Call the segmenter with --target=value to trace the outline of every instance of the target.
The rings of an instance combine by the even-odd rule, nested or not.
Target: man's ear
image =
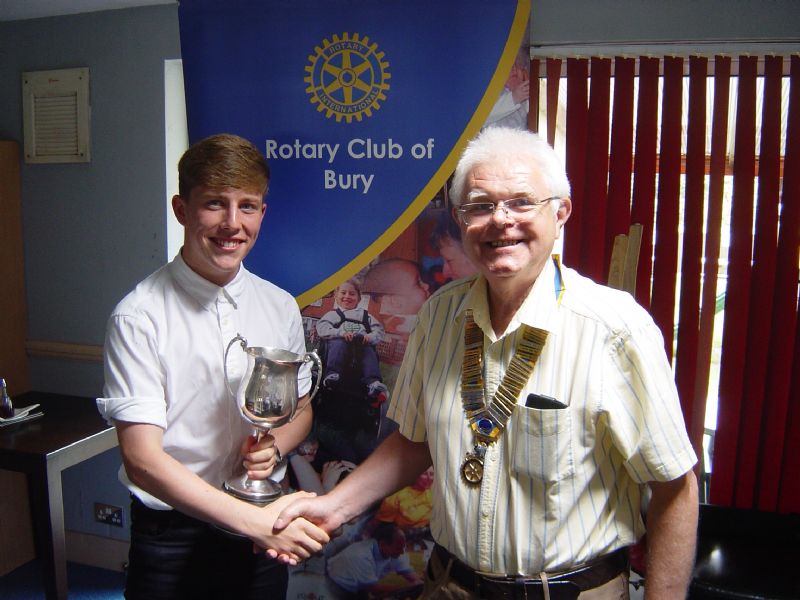
[[[571,213],[571,200],[568,196],[564,198],[560,199],[560,203],[558,208],[556,212],[556,216],[557,222],[560,229],[565,224],[569,217]]]
[[[458,213],[458,207],[454,205],[451,209],[451,216],[456,223],[459,228],[461,227],[462,223],[461,219]]]
[[[181,196],[177,194],[173,196],[171,201],[173,212],[176,218],[181,225],[186,225],[186,202]]]

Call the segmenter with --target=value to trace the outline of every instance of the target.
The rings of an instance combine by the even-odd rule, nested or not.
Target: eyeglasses
[[[560,199],[557,195],[541,200],[535,200],[525,197],[513,198],[496,203],[490,202],[479,202],[463,204],[457,210],[465,226],[487,224],[492,218],[497,209],[501,209],[505,212],[506,218],[510,218],[516,221],[520,221],[534,217],[546,205],[552,201]]]

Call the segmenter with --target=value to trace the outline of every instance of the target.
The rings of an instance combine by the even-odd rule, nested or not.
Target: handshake
[[[330,539],[330,534],[342,524],[357,514],[346,517],[341,509],[342,501],[335,498],[340,495],[335,489],[324,495],[318,496],[314,493],[302,491],[284,495],[265,507],[236,500],[231,496],[225,495],[234,502],[234,512],[228,514],[232,522],[219,524],[249,538],[254,544],[254,551],[265,551],[268,556],[286,564],[295,565],[319,552]],[[259,439],[253,436],[244,441],[240,450],[248,477],[255,479],[263,479],[269,476],[277,463],[277,454],[273,436],[266,434]]]
[[[268,531],[267,535],[250,535],[255,545],[254,550],[265,551],[268,556],[288,565],[295,565],[320,552],[331,536],[346,520],[332,495],[317,496],[312,493],[302,491],[285,495],[263,508],[252,506],[267,522],[265,528],[255,526],[254,531]]]

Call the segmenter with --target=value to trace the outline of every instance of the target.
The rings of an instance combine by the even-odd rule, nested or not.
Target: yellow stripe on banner
[[[310,289],[296,296],[297,303],[302,308],[333,290],[338,285],[354,276],[384,250],[408,228],[442,187],[454,170],[461,153],[469,140],[475,136],[486,121],[503,88],[525,35],[531,10],[530,0],[518,0],[515,14],[503,52],[485,93],[475,112],[450,152],[428,183],[409,206],[387,230],[345,266]]]

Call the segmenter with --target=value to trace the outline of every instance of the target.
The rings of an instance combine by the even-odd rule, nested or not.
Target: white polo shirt
[[[641,505],[644,482],[672,480],[690,470],[696,461],[685,428],[675,386],[660,332],[648,313],[626,293],[601,286],[567,268],[561,267],[564,291],[560,306],[555,291],[556,265],[550,260],[502,337],[497,339],[490,324],[485,278],[477,276],[442,287],[420,311],[418,325],[410,337],[388,415],[400,424],[400,432],[412,441],[429,443],[435,474],[431,529],[434,539],[474,569],[494,573],[528,575],[569,568],[636,542],[644,532]],[[523,323],[549,331],[545,347],[502,436],[487,450],[482,484],[473,487],[463,482],[459,470],[466,453],[476,444],[463,411],[460,389],[463,352],[464,312],[469,307],[484,334],[484,377],[486,398],[493,396],[511,359]],[[523,406],[530,393],[548,395],[568,405],[565,409],[540,409]]]
[[[109,423],[119,421],[154,424],[164,429],[163,446],[165,451],[216,488],[240,466],[239,447],[253,429],[242,417],[225,383],[223,362],[226,349],[238,333],[245,337],[249,346],[270,346],[301,354],[306,351],[300,313],[294,298],[283,290],[240,267],[238,275],[226,287],[219,287],[191,271],[179,254],[174,260],[146,278],[117,305],[108,321],[105,345],[105,376],[104,397],[97,399],[99,411]],[[227,364],[230,388],[235,392],[247,365],[246,355],[237,341],[230,349]],[[155,509],[172,508],[129,482],[123,466],[119,474],[120,480],[146,505]],[[300,397],[310,390],[310,366],[301,368],[298,389]]]

